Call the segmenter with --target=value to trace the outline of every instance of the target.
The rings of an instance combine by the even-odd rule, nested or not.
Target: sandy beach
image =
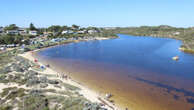
[[[72,79],[71,78],[65,79],[62,78],[59,73],[58,73],[52,69],[48,67],[49,68],[47,68],[43,71],[39,73],[43,74],[56,75],[57,77],[55,79],[63,81],[65,83],[72,85],[81,89],[81,90],[78,92],[82,95],[87,99],[90,101],[95,103],[95,102],[104,104],[105,105],[105,109],[106,108],[109,110],[121,110],[118,107],[114,106],[114,104],[106,100],[105,99],[104,97],[100,96],[94,91],[93,91],[86,87],[80,84],[79,82],[75,81]],[[33,62],[35,60],[34,55],[33,57],[34,52],[39,51],[38,50],[27,52],[23,54],[18,55]],[[36,62],[40,65],[42,65],[44,64],[40,62]],[[54,88],[51,87],[47,87],[52,89]]]

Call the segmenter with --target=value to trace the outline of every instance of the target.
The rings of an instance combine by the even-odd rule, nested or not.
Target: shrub
[[[29,95],[25,97],[19,105],[19,106],[21,109],[30,110],[49,110],[48,103],[48,99],[45,97],[41,95]]]
[[[21,88],[20,88],[16,90],[12,90],[6,98],[7,99],[15,99],[17,97],[21,97],[25,96],[25,89]]]
[[[2,106],[1,105],[0,110],[11,110],[13,108],[10,106]]]

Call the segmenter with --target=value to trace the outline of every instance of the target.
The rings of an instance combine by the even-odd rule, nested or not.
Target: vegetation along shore
[[[126,27],[120,28],[122,27],[112,28],[107,28],[107,32],[116,33],[132,35],[137,36],[142,36],[161,37],[177,39],[182,41],[183,43],[184,44],[180,47],[180,51],[181,50],[187,53],[194,53],[194,27],[186,28],[179,28],[166,25],[161,25],[159,26],[150,26],[132,27]]]

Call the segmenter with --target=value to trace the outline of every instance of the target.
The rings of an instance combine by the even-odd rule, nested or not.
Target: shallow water
[[[37,53],[38,58],[42,61],[50,64],[54,68],[60,71],[66,72],[73,77],[73,79],[77,80],[88,87],[97,91],[101,96],[105,93],[110,93],[114,94],[113,99],[117,105],[124,107],[132,108],[132,110],[194,110],[194,55],[184,53],[178,50],[182,42],[177,40],[164,38],[141,37],[137,37],[126,35],[120,35],[119,34],[120,38],[107,40],[82,42],[67,44],[45,49]],[[177,55],[180,57],[180,61],[173,61],[172,58]]]

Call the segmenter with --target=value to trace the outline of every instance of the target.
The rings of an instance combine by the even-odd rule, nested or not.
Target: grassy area
[[[15,52],[16,54],[16,50],[11,50],[13,51],[9,51],[1,53],[0,54],[0,69],[4,67],[4,66],[10,62],[12,62],[12,57],[16,55]]]
[[[87,100],[81,97],[66,97],[60,96],[52,95],[48,97],[47,97],[50,103],[51,102],[56,102],[56,104],[54,108],[57,108],[60,104],[62,105],[61,109],[64,110],[83,110],[84,106],[84,102],[87,102]]]
[[[41,95],[28,95],[26,96],[25,96],[21,102],[19,104],[19,108],[22,110],[22,109],[27,110],[49,110],[48,104],[48,100],[45,96]]]

